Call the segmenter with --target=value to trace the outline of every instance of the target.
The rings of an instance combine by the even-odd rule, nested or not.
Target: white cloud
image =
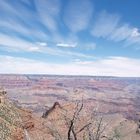
[[[89,0],[70,0],[68,3],[68,4],[65,8],[64,21],[67,26],[71,31],[76,32],[83,30],[87,28],[90,20],[92,16],[93,12],[93,6],[91,1]]]
[[[82,65],[82,66],[87,68],[87,73],[89,73],[91,75],[98,75],[111,76],[134,77],[140,76],[140,59],[136,59],[124,57],[107,57],[107,58],[95,60],[96,61],[83,61],[77,60],[74,62],[80,66]]]
[[[6,35],[2,34],[0,34],[0,50],[4,50],[8,52],[37,52],[45,54],[47,54],[55,56],[73,57],[92,58],[93,58],[93,56],[87,55],[82,53],[70,51],[67,51],[56,48],[50,47],[48,47],[46,42],[30,42],[19,38]],[[63,45],[65,44],[60,44]],[[73,45],[72,43],[71,45]]]
[[[122,26],[115,29],[114,30],[112,34],[111,34],[109,38],[114,41],[118,42],[119,41],[123,41],[127,39],[128,37],[129,39],[129,35],[130,36],[132,31],[131,30],[129,26],[130,25],[126,25],[126,24]]]
[[[17,33],[21,35],[35,40],[35,39],[38,40],[42,40],[40,41],[45,40],[46,40],[46,37],[49,41],[50,38],[46,33],[41,30],[36,29],[38,28],[34,29],[29,28],[31,29],[28,28],[30,27],[25,26],[20,23],[19,22],[17,19],[13,20],[14,19],[9,19],[5,20],[1,20],[0,22],[0,26],[3,30],[4,28],[6,32],[7,30],[10,34],[11,32],[13,33]]]
[[[123,41],[124,45],[126,46],[130,46],[136,44],[140,45],[140,33],[138,28],[131,26],[128,24],[124,23],[120,20],[120,16],[115,14],[111,14],[104,11],[105,12],[100,13],[100,14],[95,23],[91,31],[91,34],[96,37],[99,37],[104,38],[108,40],[111,40],[116,42]]]
[[[35,43],[41,46],[47,46],[47,43],[45,42],[37,42]]]
[[[132,32],[131,37],[140,37],[140,33],[138,29],[139,28],[133,28]]]
[[[58,29],[57,24],[56,18],[58,17],[60,10],[61,4],[60,2],[62,1],[58,0],[35,0],[35,3],[37,11],[42,21],[42,22],[50,32],[55,31]]]
[[[107,37],[110,35],[117,26],[120,19],[120,18],[119,16],[114,14],[110,14],[105,11],[104,11],[102,12],[101,12],[99,16],[96,20],[92,30],[91,32],[93,36],[106,38]]]
[[[75,48],[77,45],[77,43],[71,44],[62,43],[58,43],[55,45],[59,47],[70,48]]]
[[[92,42],[93,43],[87,43],[85,44],[85,48],[88,50],[92,50],[96,49],[97,45],[96,47],[96,43]]]
[[[130,76],[128,77],[135,76],[140,76],[140,60],[130,58],[122,57],[109,57],[107,58],[94,61],[89,61],[83,62],[85,61],[76,60],[75,62],[63,64],[59,64],[44,62],[22,58],[6,56],[2,56],[1,54],[0,59],[0,73],[8,73],[27,74],[61,74],[70,75],[92,75],[111,76]]]
[[[41,29],[38,25],[40,21],[40,20],[35,12],[34,12],[28,8],[21,2],[13,3],[7,1],[9,0],[3,0],[5,1],[1,1],[0,8],[0,13],[1,13],[5,16],[1,16],[0,24],[0,28],[4,30],[7,34],[11,34],[9,33],[15,34],[22,35],[22,36],[30,38],[35,40],[35,39],[43,41],[42,40],[50,39],[48,35],[45,31]],[[24,0],[22,1],[26,1],[28,0]],[[28,2],[31,3],[31,2],[32,1]],[[15,7],[16,5],[16,9]]]
[[[1,34],[0,35],[0,47],[6,50],[7,51],[18,51],[33,52],[42,52],[44,48],[43,47],[32,43],[16,37],[12,37],[11,35],[11,37],[7,35]]]
[[[131,27],[128,25],[123,25],[121,26],[116,28],[113,32],[109,37],[109,39],[110,39],[117,42],[120,41],[124,41],[124,43],[126,46],[130,46],[136,44],[140,44],[140,34],[138,30],[138,28]]]

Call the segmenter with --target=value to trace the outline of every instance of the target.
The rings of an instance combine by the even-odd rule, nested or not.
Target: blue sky
[[[55,74],[85,75],[121,76],[140,76],[140,20],[139,16],[140,10],[140,0],[65,0],[1,0],[0,7],[0,73],[8,73]]]

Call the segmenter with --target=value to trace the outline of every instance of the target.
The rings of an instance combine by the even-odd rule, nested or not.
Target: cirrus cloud
[[[93,6],[91,2],[91,0],[71,0],[67,3],[69,4],[65,7],[64,22],[69,29],[73,32],[77,32],[83,30],[87,28],[91,19],[93,12]]]
[[[114,14],[104,11],[100,13],[98,18],[97,18],[91,31],[91,34],[95,37],[101,38],[109,40],[116,42],[124,41],[123,42],[124,46],[129,46],[136,45],[134,44],[140,45],[140,33],[138,28],[131,26],[127,23],[123,23],[121,20],[120,16],[118,14]]]

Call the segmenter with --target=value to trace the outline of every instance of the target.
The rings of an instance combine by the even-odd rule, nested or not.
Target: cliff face
[[[49,109],[45,111],[47,112],[43,113],[42,118],[47,118],[48,115],[54,111],[59,108],[61,109],[62,108],[59,103],[60,102],[55,102],[54,105]]]
[[[34,123],[30,120],[32,120],[32,113],[26,110],[24,110],[20,108],[16,107],[16,105],[9,101],[11,100],[7,99],[6,92],[4,90],[0,89],[0,140],[28,140],[28,131],[32,129],[34,127]]]
[[[43,119],[33,115],[33,113],[29,110],[21,108],[19,108],[8,99],[6,95],[6,92],[0,89],[0,140],[46,140],[47,137],[47,140],[51,140],[52,139],[51,135],[48,134],[48,129],[46,128],[44,128],[43,124],[44,120]]]
[[[12,139],[18,140],[22,140],[24,137],[24,133],[22,125],[22,121],[20,116],[19,109],[14,106],[6,97],[6,92],[1,90],[0,93],[0,139],[3,140],[14,140]]]

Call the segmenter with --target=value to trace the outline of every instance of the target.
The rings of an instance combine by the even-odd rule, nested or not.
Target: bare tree
[[[76,102],[76,106],[74,111],[71,117],[68,113],[68,110],[65,110],[63,114],[63,118],[62,119],[64,120],[66,127],[66,131],[67,131],[65,139],[61,134],[54,126],[52,127],[47,126],[47,127],[50,131],[50,134],[57,140],[76,140],[80,139],[87,140],[100,140],[102,139],[113,140],[117,138],[119,138],[119,137],[116,132],[112,137],[105,136],[104,132],[105,132],[106,129],[107,131],[108,123],[104,123],[103,117],[97,115],[96,110],[94,110],[90,117],[90,119],[86,122],[83,123],[81,120],[82,116],[81,118],[82,113],[81,115],[84,106],[83,101],[81,102]]]
[[[137,127],[136,134],[140,134],[140,118],[137,123]]]

